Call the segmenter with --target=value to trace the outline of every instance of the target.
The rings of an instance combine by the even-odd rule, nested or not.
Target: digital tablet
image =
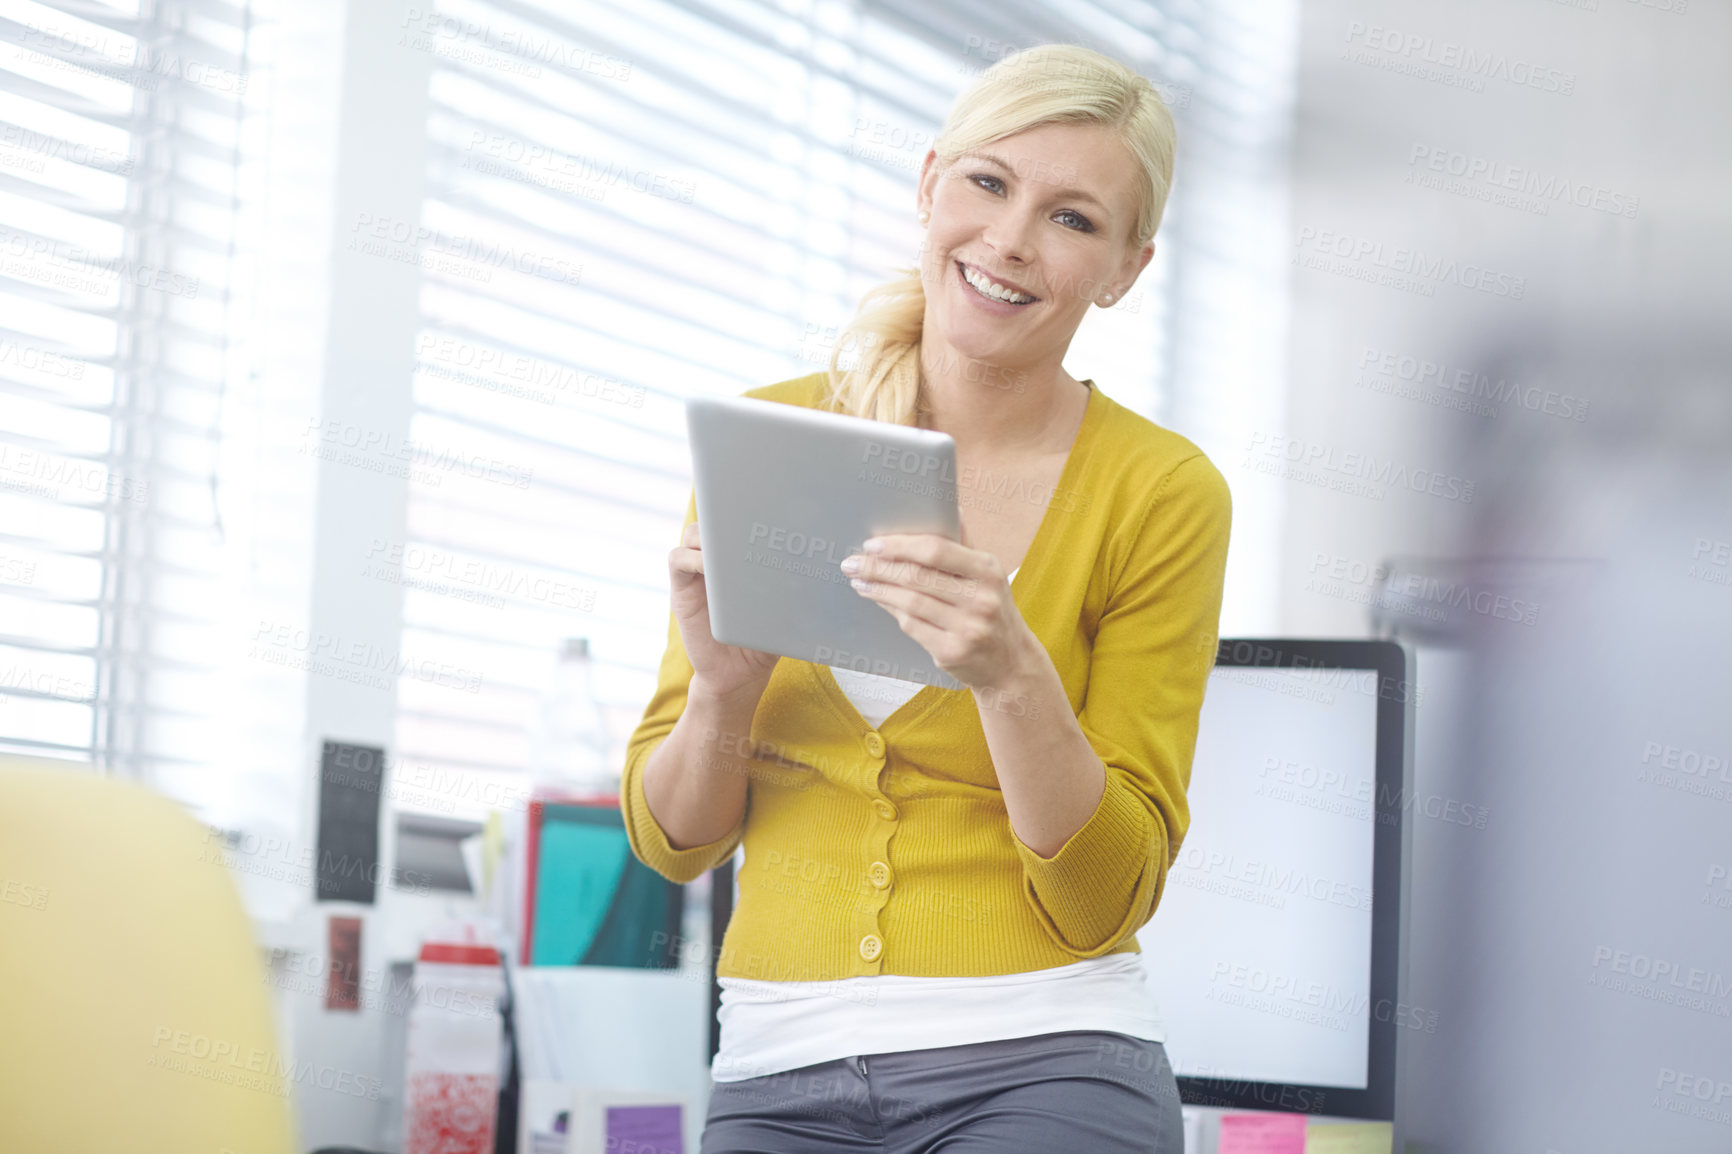
[[[686,407],[711,633],[719,643],[956,690],[966,686],[937,667],[923,647],[902,631],[892,613],[856,591],[838,565],[868,538],[881,533],[934,533],[960,541],[954,439],[947,434],[752,397],[690,398]]]

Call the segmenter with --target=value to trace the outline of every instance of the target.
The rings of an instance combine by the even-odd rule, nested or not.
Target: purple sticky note
[[[1217,1154],[1305,1154],[1307,1116],[1299,1114],[1227,1114],[1222,1117]]]
[[[606,1154],[684,1154],[680,1105],[663,1106],[619,1106],[606,1108]]]

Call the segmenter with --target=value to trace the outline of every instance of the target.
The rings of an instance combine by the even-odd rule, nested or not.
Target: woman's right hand
[[[712,696],[726,698],[742,692],[763,692],[780,656],[717,642],[711,632],[698,522],[692,521],[685,526],[681,544],[669,553],[672,610],[679,627],[688,659],[694,668],[693,688],[701,687]]]

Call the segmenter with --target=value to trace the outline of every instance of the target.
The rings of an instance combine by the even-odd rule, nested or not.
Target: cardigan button
[[[874,810],[880,817],[886,820],[893,820],[897,815],[897,809],[892,803],[884,799],[876,799],[874,803]]]
[[[864,739],[864,747],[873,758],[884,756],[886,745],[881,735],[876,732],[869,732]]]
[[[862,958],[869,962],[875,960],[882,952],[883,942],[877,935],[869,934],[862,938],[859,944],[859,951]]]
[[[889,884],[890,876],[890,870],[887,864],[881,861],[874,861],[869,868],[868,875],[873,885],[879,888],[884,888]]]

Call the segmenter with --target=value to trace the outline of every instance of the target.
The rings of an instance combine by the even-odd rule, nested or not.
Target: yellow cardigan
[[[1049,968],[1107,954],[1140,952],[1134,934],[1152,917],[1190,821],[1186,797],[1204,688],[1214,657],[1232,512],[1223,475],[1193,443],[1113,401],[1090,382],[1091,393],[1080,429],[1055,491],[997,494],[999,500],[1039,500],[1047,509],[1013,584],[1014,602],[1054,662],[1082,732],[1106,768],[1106,790],[1093,816],[1048,860],[1021,843],[1010,824],[972,693],[926,685],[874,730],[846,697],[827,666],[785,657],[777,663],[755,713],[747,748],[760,751],[742,822],[715,843],[674,850],[645,804],[642,769],[684,710],[692,671],[672,612],[657,687],[629,742],[621,785],[622,811],[632,850],[641,861],[672,881],[687,882],[727,860],[744,838],[739,898],[716,961],[719,976],[810,982],[868,975],[983,976]],[[746,391],[746,396],[816,408],[821,402],[825,377],[816,374]]]

